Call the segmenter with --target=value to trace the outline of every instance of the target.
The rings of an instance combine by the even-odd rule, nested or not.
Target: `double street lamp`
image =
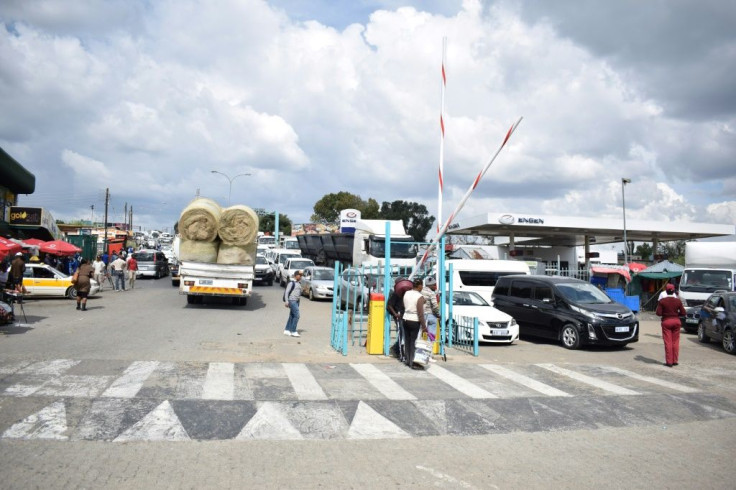
[[[625,195],[625,184],[631,183],[631,179],[625,178],[621,178],[622,192],[623,217],[623,229],[624,251],[624,265],[628,265],[627,241],[626,218]]]
[[[228,179],[229,183],[228,206],[231,204],[231,199],[232,183],[237,177],[244,176],[248,176],[252,175],[250,173],[246,173],[238,174],[231,178],[227,174],[215,170],[211,170],[211,173],[214,173],[222,175],[226,178]]]

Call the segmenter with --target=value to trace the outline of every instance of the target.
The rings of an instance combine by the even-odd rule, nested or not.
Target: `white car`
[[[493,307],[476,292],[468,291],[454,291],[453,296],[453,302],[452,313],[453,317],[462,316],[472,318],[478,317],[478,341],[482,342],[510,344],[519,339],[519,326],[513,317]],[[463,328],[453,321],[453,338],[461,342],[473,342],[472,329]]]
[[[71,282],[72,276],[66,274],[46,264],[40,263],[26,263],[23,280],[23,285],[32,296],[66,296],[73,299],[77,297],[77,290]],[[93,296],[99,292],[100,286],[94,279],[90,279],[91,285],[89,296]]]
[[[297,271],[303,271],[305,268],[315,266],[314,262],[310,259],[299,257],[294,257],[286,260],[281,269],[279,282],[282,287],[285,287],[288,282],[294,278],[294,273]]]

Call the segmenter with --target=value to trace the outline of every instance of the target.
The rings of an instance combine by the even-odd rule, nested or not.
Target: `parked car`
[[[47,264],[39,263],[27,263],[24,273],[23,284],[27,291],[33,296],[65,296],[72,299],[77,297],[77,290],[71,282],[71,276],[64,273]],[[91,286],[89,294],[91,296],[99,293],[100,285],[93,279],[91,279]]]
[[[270,286],[273,284],[274,277],[274,273],[268,261],[264,256],[260,254],[256,256],[255,267],[255,273],[254,282],[264,283]]]
[[[519,325],[521,334],[557,340],[567,349],[576,349],[585,344],[594,344],[622,346],[638,341],[639,324],[633,312],[627,307],[614,301],[602,291],[591,284],[578,279],[560,276],[512,275],[499,278],[493,293],[493,303],[496,308],[514,317]]]
[[[180,284],[180,280],[179,269],[180,265],[178,261],[174,257],[173,261],[169,261],[169,270],[171,277],[172,286],[178,287]]]
[[[280,279],[280,286],[285,287],[288,282],[294,278],[294,273],[298,271],[302,271],[306,268],[315,265],[313,261],[310,259],[299,257],[295,257],[286,259],[281,270]]]
[[[700,320],[698,326],[698,340],[703,343],[708,343],[712,340],[720,341],[724,350],[730,354],[736,354],[736,292],[718,291],[710,295],[703,305],[700,312]]]
[[[169,267],[167,258],[161,251],[155,250],[142,250],[132,254],[138,264],[137,278],[144,277],[154,277],[157,279],[169,275]]]
[[[341,273],[339,281],[339,301],[344,310],[351,309],[367,311],[369,302],[369,292],[377,287],[378,281],[383,278],[383,274],[373,273],[367,273],[360,269],[351,267],[346,269]]]
[[[454,291],[452,297],[452,311],[453,317],[458,315],[467,317],[478,318],[478,342],[503,343],[510,344],[519,339],[519,326],[513,317],[491,306],[480,294],[470,291]],[[458,328],[453,321],[453,338],[462,341],[473,341],[472,329]]]
[[[306,296],[311,300],[320,299],[332,299],[334,286],[334,269],[329,267],[310,266],[304,269],[302,278],[300,282],[302,287],[302,294]]]
[[[294,253],[293,250],[289,252],[277,252],[272,256],[275,258],[274,262],[276,265],[276,279],[283,287],[286,283],[284,281],[284,264],[286,264],[286,261],[292,258],[301,257],[301,254]]]

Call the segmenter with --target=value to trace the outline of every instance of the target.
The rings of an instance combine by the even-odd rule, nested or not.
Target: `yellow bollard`
[[[385,297],[379,293],[371,293],[370,296],[369,308],[368,327],[366,342],[366,349],[368,354],[383,354],[384,345],[384,329],[385,307]]]

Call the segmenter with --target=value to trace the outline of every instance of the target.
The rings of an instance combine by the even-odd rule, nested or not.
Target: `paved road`
[[[447,362],[434,363],[425,371],[411,371],[390,358],[366,355],[356,342],[345,357],[329,348],[329,303],[302,302],[301,338],[282,336],[287,310],[281,306],[279,287],[259,287],[246,308],[227,305],[190,305],[164,280],[137,281],[138,289],[121,293],[106,292],[90,301],[89,312],[77,312],[70,301],[32,299],[25,306],[30,328],[3,328],[0,343],[0,454],[5,462],[0,474],[5,488],[109,487],[228,488],[254,485],[311,488],[407,487],[482,488],[678,487],[733,488],[731,465],[736,409],[735,359],[716,347],[699,345],[692,336],[684,336],[680,367],[672,369],[661,366],[663,351],[656,321],[643,321],[641,341],[627,348],[567,351],[552,343],[523,340],[513,346],[483,346],[479,358],[451,350]],[[693,461],[707,461],[708,471],[694,471]]]

